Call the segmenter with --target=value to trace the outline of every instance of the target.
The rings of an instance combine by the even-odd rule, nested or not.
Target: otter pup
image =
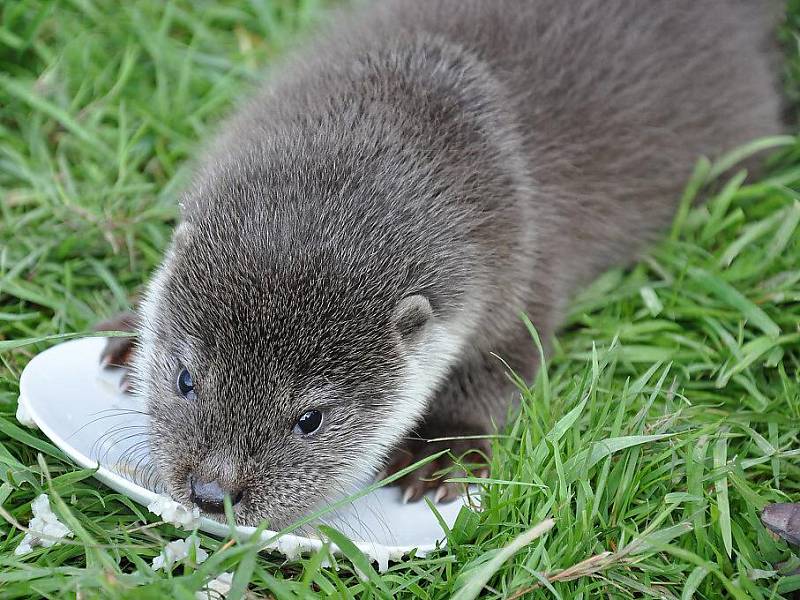
[[[768,3],[754,0],[642,2],[635,0],[390,0],[371,4],[338,19],[319,40],[294,55],[267,85],[220,127],[182,200],[180,224],[139,308],[131,382],[149,403],[151,452],[174,497],[217,515],[230,494],[238,522],[252,525],[265,518],[279,528],[383,467],[391,472],[448,447],[454,456],[489,450],[484,436],[503,424],[516,395],[501,358],[519,375],[530,380],[537,367],[537,352],[519,315],[528,314],[544,340],[552,336],[574,291],[607,267],[628,262],[671,221],[683,184],[700,154],[713,157],[751,139],[780,131],[779,98],[770,68]],[[438,501],[456,496],[458,487],[431,478],[451,460],[441,458],[401,480],[406,500],[416,500],[433,487]],[[108,348],[103,360],[117,364],[131,348],[117,339]],[[429,438],[468,438],[428,443]]]

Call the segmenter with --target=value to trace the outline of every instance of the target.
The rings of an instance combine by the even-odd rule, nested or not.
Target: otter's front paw
[[[129,367],[135,342],[135,337],[113,337],[107,338],[106,344],[100,356],[100,363],[102,367],[109,367],[125,368],[126,371],[120,382],[120,389],[126,393],[131,391],[131,384],[127,368]],[[135,332],[136,316],[132,313],[124,313],[114,317],[95,326],[95,331],[118,331]]]
[[[456,482],[445,481],[446,479],[466,477],[468,473],[473,476],[488,477],[488,462],[492,453],[489,439],[471,437],[467,439],[449,439],[445,441],[427,441],[433,438],[409,438],[394,450],[390,456],[385,474],[389,476],[421,460],[445,450],[449,452],[426,464],[397,480],[394,484],[403,488],[403,503],[419,501],[427,491],[435,489],[434,502],[450,502],[465,493],[465,484]]]

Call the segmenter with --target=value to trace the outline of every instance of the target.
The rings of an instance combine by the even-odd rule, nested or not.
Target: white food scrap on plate
[[[229,572],[222,572],[217,578],[210,580],[202,590],[196,592],[195,596],[197,600],[220,600],[225,598],[229,592],[232,584],[233,573]]]
[[[193,546],[195,554],[195,563],[199,564],[205,561],[208,557],[208,553],[200,547],[199,539],[193,535],[183,540],[176,540],[167,544],[159,556],[155,557],[152,562],[152,566],[154,570],[162,569],[168,572],[174,564],[183,560],[188,557]]]
[[[277,549],[277,551],[285,556],[288,560],[293,561],[297,560],[302,555],[303,547],[301,540],[293,536],[284,536],[277,540],[276,544],[273,549]]]
[[[36,423],[33,419],[27,408],[26,404],[22,401],[22,397],[18,401],[17,411],[16,412],[16,420],[21,424],[30,428],[39,429]]]
[[[197,528],[200,520],[200,512],[198,506],[193,506],[191,509],[163,495],[159,495],[156,499],[147,506],[148,510],[156,515],[161,517],[165,522],[190,530]]]
[[[35,546],[51,547],[65,537],[70,537],[74,534],[68,527],[59,521],[57,516],[51,511],[48,494],[40,494],[31,504],[33,516],[28,525],[28,530],[21,542],[14,552],[18,556],[31,552]]]

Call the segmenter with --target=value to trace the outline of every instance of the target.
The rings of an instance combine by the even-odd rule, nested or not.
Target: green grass
[[[632,270],[609,272],[578,298],[548,366],[532,387],[523,386],[523,414],[497,442],[482,513],[462,513],[444,551],[394,565],[381,575],[341,539],[350,560],[339,560],[340,570],[322,566],[322,554],[290,562],[257,552],[257,545],[199,536],[212,557],[198,568],[178,566],[170,576],[152,572],[148,564],[168,540],[187,536],[94,481],[89,471],[77,469],[40,435],[20,428],[14,418],[20,371],[29,358],[52,342],[19,344],[20,340],[86,330],[93,322],[126,308],[168,241],[187,161],[217,119],[256,80],[261,68],[310,25],[321,7],[317,1],[142,2],[21,0],[0,6],[0,465],[0,598],[81,597],[191,598],[209,577],[234,570],[236,595],[377,597],[468,598],[482,590],[485,597],[580,598],[787,598],[800,587],[800,575],[788,575],[800,562],[793,549],[769,536],[759,522],[758,511],[767,502],[800,499],[800,144],[785,145],[772,157],[767,174],[758,180],[738,175],[712,184],[702,163],[671,235]],[[75,534],[75,540],[19,558],[12,555],[30,515],[30,501],[44,489]],[[791,2],[789,25],[781,32],[787,47],[787,95],[800,100],[800,70],[795,33],[800,31],[800,2]],[[698,208],[688,208],[694,191],[709,202]],[[551,516],[552,530],[529,532]],[[366,577],[353,575],[354,563]]]

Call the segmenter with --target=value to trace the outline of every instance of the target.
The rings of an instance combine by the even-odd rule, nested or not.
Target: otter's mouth
[[[195,478],[186,471],[184,476],[177,475],[167,487],[170,496],[178,502],[190,508],[195,507],[199,509],[201,516],[222,524],[229,524],[225,509],[226,495],[230,504],[235,525],[242,526],[256,527],[266,520],[269,529],[276,530],[281,528],[285,525],[253,509],[252,502],[252,491],[245,488],[232,495],[216,481],[204,481]]]

